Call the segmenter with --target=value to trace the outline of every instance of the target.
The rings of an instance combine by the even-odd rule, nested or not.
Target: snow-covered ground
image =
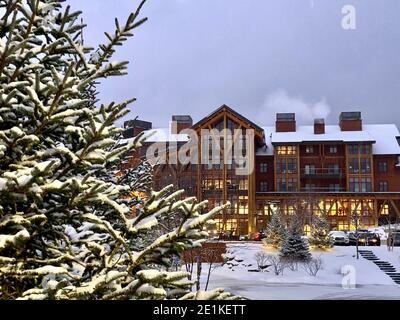
[[[252,299],[400,299],[400,285],[395,284],[391,278],[382,271],[372,262],[361,257],[357,260],[355,256],[356,251],[355,247],[335,247],[327,252],[312,251],[313,256],[321,256],[323,263],[323,269],[315,276],[310,276],[300,265],[297,271],[285,269],[282,275],[275,275],[270,267],[268,272],[249,272],[248,269],[258,269],[254,256],[258,251],[265,251],[270,254],[277,254],[273,249],[267,248],[260,243],[228,243],[228,254],[235,255],[236,265],[230,268],[226,265],[215,269],[211,276],[210,288],[223,287],[228,291]],[[395,247],[394,252],[388,252],[386,245],[379,247],[368,247],[360,248],[373,251],[377,257],[384,261],[389,261],[400,273],[400,247]],[[343,288],[342,282],[350,277],[355,280],[355,289]],[[342,266],[346,266],[351,271],[347,276],[342,274]],[[203,279],[206,273],[207,266],[203,266]]]

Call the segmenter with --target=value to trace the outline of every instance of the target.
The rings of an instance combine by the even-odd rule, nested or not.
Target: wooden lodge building
[[[129,139],[144,130],[153,134],[129,162],[122,165],[123,169],[133,165],[139,157],[145,157],[148,148],[156,142],[165,153],[178,148],[188,142],[189,136],[181,131],[190,128],[200,134],[202,129],[252,129],[254,133],[248,159],[254,164],[254,169],[247,175],[238,175],[233,164],[193,164],[179,165],[166,163],[155,165],[155,190],[173,183],[177,189],[184,189],[187,196],[197,196],[199,200],[208,199],[210,208],[229,201],[232,207],[215,218],[216,226],[215,232],[224,232],[233,235],[248,235],[265,228],[274,209],[279,208],[287,217],[296,214],[300,216],[304,224],[305,232],[309,231],[314,215],[327,214],[333,230],[352,230],[356,221],[362,229],[396,221],[400,218],[400,133],[395,124],[363,124],[360,112],[341,112],[338,125],[325,125],[324,119],[316,119],[313,126],[297,126],[294,113],[277,113],[275,127],[261,127],[244,117],[227,106],[223,105],[205,118],[194,124],[190,116],[173,116],[171,128],[163,129],[152,129],[151,123],[137,120],[125,122],[125,138]],[[202,147],[199,139],[198,144],[198,154],[200,159]],[[223,146],[219,152],[225,153]]]

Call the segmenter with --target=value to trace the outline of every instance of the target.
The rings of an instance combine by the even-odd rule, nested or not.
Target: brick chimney
[[[134,137],[143,131],[152,129],[152,124],[151,122],[135,119],[133,120],[125,121],[124,123],[124,127],[125,131],[123,133],[123,137],[126,138],[130,138]]]
[[[295,113],[277,113],[276,116],[276,132],[295,132],[296,130],[296,126]]]
[[[314,120],[314,134],[325,134],[325,122],[323,118],[319,118]]]
[[[356,111],[358,112],[342,112],[340,115],[339,121],[339,125],[342,131],[362,131],[362,125],[361,112]]]
[[[173,115],[172,118],[171,133],[174,134],[179,134],[182,130],[190,128],[193,126],[193,121],[190,115]]]

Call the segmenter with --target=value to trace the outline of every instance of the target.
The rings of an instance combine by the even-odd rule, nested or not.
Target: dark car
[[[349,245],[356,245],[357,241],[357,234],[358,236],[358,245],[361,246],[380,246],[381,243],[380,238],[378,235],[367,230],[358,230],[358,232],[354,231],[348,233],[349,239]]]
[[[389,236],[387,240],[388,241],[390,241],[390,236],[391,238],[392,236],[394,241],[393,246],[400,246],[400,231],[395,231],[390,235]]]

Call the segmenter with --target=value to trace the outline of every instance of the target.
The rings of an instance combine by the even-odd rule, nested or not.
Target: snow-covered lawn
[[[355,256],[355,247],[335,247],[327,252],[312,251],[313,257],[321,256],[323,263],[323,269],[315,276],[310,276],[300,265],[297,271],[285,269],[282,275],[275,275],[270,267],[268,272],[249,272],[248,269],[258,269],[254,255],[260,251],[265,251],[270,254],[278,254],[271,249],[265,247],[260,243],[228,243],[228,254],[235,255],[236,265],[230,268],[226,265],[212,271],[210,288],[222,287],[231,292],[252,299],[400,299],[400,285],[395,284],[391,278],[382,271],[372,262],[361,257],[357,260]],[[396,247],[393,252],[388,252],[386,246],[379,247],[361,247],[361,249],[371,250],[381,260],[390,262],[400,273],[400,248]],[[341,270],[344,265],[354,266],[356,289],[346,289],[342,287],[343,276]],[[207,266],[203,266],[203,277],[205,277]]]

